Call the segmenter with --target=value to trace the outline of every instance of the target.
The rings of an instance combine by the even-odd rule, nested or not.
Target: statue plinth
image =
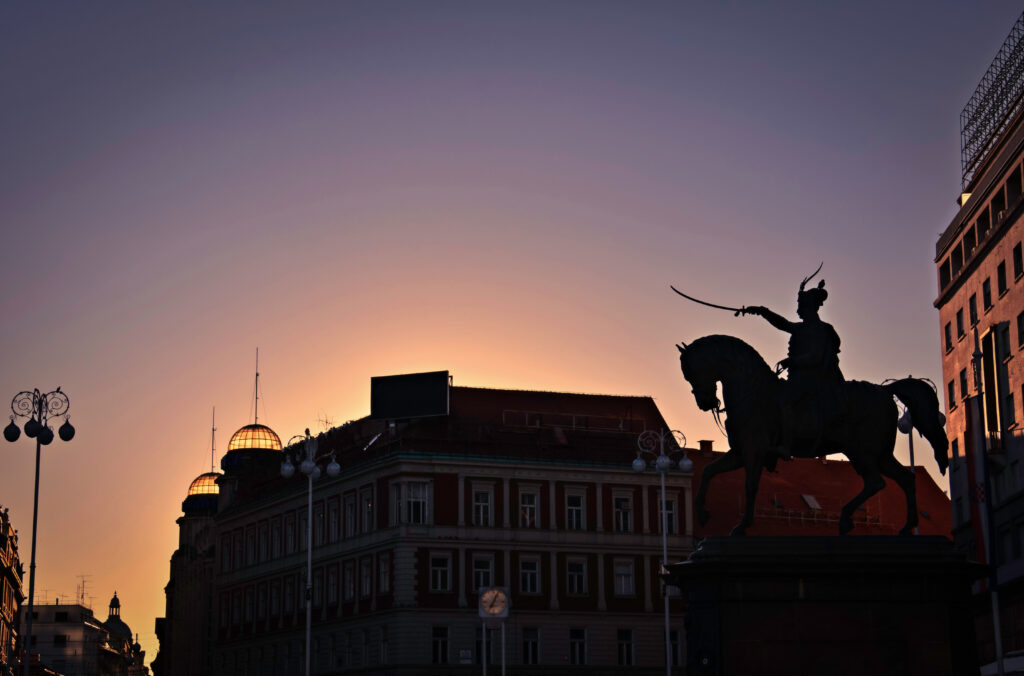
[[[984,573],[984,567],[967,561],[946,538],[935,536],[905,537],[875,536],[867,537],[715,537],[705,539],[689,560],[669,566],[666,579],[682,589],[686,600],[687,674],[704,676],[826,674],[833,676],[883,674],[932,676],[978,674],[973,622],[969,606],[972,582]]]

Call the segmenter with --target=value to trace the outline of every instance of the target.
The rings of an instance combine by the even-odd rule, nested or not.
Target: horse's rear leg
[[[861,505],[872,496],[884,488],[885,482],[877,468],[859,468],[855,467],[864,481],[864,487],[861,492],[842,508],[839,523],[839,529],[840,535],[845,535],[853,528],[852,513]]]
[[[711,515],[705,507],[706,493],[711,479],[719,473],[737,470],[742,464],[742,456],[734,449],[729,449],[724,455],[707,465],[703,471],[695,500],[695,512],[700,525],[705,526]]]
[[[761,474],[763,469],[763,465],[760,459],[752,459],[746,463],[745,486],[745,507],[743,516],[739,524],[735,526],[729,535],[736,536],[741,536],[745,534],[745,529],[752,524],[755,504],[755,500]]]
[[[916,488],[914,475],[911,471],[896,460],[894,456],[889,455],[881,459],[879,469],[884,475],[893,479],[904,492],[907,503],[907,519],[905,525],[900,531],[900,535],[910,535],[918,524],[919,520],[916,504]]]

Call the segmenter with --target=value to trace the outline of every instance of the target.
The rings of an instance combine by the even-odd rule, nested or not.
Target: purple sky
[[[208,468],[210,406],[218,406],[218,457],[232,431],[250,421],[254,350],[260,346],[267,421],[284,439],[327,416],[337,424],[367,413],[370,376],[449,368],[457,384],[654,395],[669,421],[692,439],[724,441],[680,377],[674,342],[725,331],[746,339],[772,363],[784,357],[786,338],[759,320],[703,309],[675,297],[668,284],[723,304],[763,304],[793,317],[797,283],[823,260],[830,298],[821,315],[843,336],[842,366],[847,377],[877,381],[910,373],[941,380],[934,243],[954,214],[959,187],[959,113],[1021,10],[1015,3],[927,2],[788,3],[520,2],[511,3],[391,2],[290,4],[6,3],[0,8],[0,313],[0,398],[33,387],[68,391],[78,438],[46,448],[42,479],[38,588],[71,593],[78,573],[90,574],[98,611],[117,588],[128,620],[154,658],[153,616],[160,615],[181,500],[191,479]],[[25,439],[4,449],[0,497],[21,529],[26,560],[31,516],[32,445]]]

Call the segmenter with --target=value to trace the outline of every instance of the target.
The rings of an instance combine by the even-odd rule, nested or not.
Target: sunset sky
[[[941,381],[934,244],[954,215],[960,186],[959,113],[1022,9],[1016,2],[517,2],[121,3],[4,3],[0,8],[0,402],[33,387],[67,391],[77,438],[44,448],[40,503],[37,599],[70,598],[82,573],[101,618],[115,589],[151,660],[157,653],[153,619],[161,614],[181,503],[191,479],[210,468],[210,408],[216,405],[218,461],[232,432],[250,421],[255,351],[259,348],[266,421],[284,440],[325,418],[337,424],[368,414],[371,376],[447,368],[459,385],[653,396],[670,423],[690,438],[726,443],[682,381],[674,342],[727,332],[751,342],[773,364],[785,355],[786,337],[759,319],[703,308],[674,296],[668,284],[725,305],[761,304],[794,318],[796,285],[822,261],[830,297],[821,314],[842,336],[841,365],[847,377],[875,381],[912,374]],[[33,442],[0,446],[0,504],[12,510],[27,568],[32,512]],[[915,449],[938,476],[922,440]]]

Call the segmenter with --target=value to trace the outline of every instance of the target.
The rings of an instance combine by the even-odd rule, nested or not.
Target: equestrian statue
[[[690,383],[698,408],[718,415],[727,411],[724,427],[731,449],[704,469],[695,500],[695,514],[703,526],[711,516],[705,506],[708,484],[717,474],[743,468],[745,472],[745,509],[741,520],[731,532],[741,536],[753,521],[755,499],[762,470],[774,471],[780,459],[820,457],[843,452],[864,482],[864,488],[840,510],[839,532],[846,535],[853,527],[852,515],[857,508],[886,485],[883,476],[893,479],[906,495],[907,518],[899,534],[910,535],[918,523],[913,473],[894,458],[898,411],[893,396],[908,408],[914,428],[930,442],[941,473],[946,472],[948,442],[936,392],[928,381],[909,377],[881,385],[845,379],[839,367],[840,338],[832,326],[819,318],[818,311],[827,298],[823,279],[816,287],[804,288],[822,267],[815,272],[801,282],[797,300],[798,321],[792,322],[762,306],[727,307],[704,302],[671,288],[691,301],[745,315],[762,316],[771,326],[790,334],[788,354],[773,370],[753,348],[740,339],[725,335],[711,335],[677,345],[683,377]],[[722,402],[717,397],[717,383],[722,385]],[[779,376],[788,370],[787,379]]]

